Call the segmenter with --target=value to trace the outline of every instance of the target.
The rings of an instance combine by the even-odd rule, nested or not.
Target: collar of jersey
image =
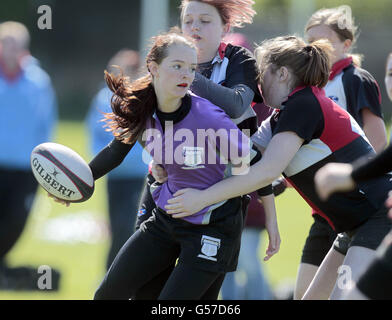
[[[181,106],[177,110],[173,112],[167,113],[162,112],[157,109],[156,110],[153,116],[156,119],[163,123],[166,121],[173,121],[173,125],[183,120],[188,114],[191,108],[191,96],[188,92],[182,99]]]
[[[329,80],[333,80],[336,76],[340,74],[342,71],[353,63],[353,61],[352,57],[350,57],[340,60],[333,65],[329,76]]]
[[[213,60],[212,60],[211,64],[213,64],[217,62],[220,63],[222,62],[225,56],[225,52],[227,47],[227,44],[222,42],[219,46],[217,53],[217,54]]]

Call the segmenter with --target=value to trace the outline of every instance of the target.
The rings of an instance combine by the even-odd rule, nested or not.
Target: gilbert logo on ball
[[[90,198],[94,191],[94,181],[91,170],[88,165],[79,154],[67,147],[56,143],[44,143],[35,147],[31,154],[31,167],[34,175],[38,182],[47,192],[60,199],[72,202],[83,202]]]

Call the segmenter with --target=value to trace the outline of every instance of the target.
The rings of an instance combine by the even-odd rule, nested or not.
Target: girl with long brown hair
[[[194,215],[180,219],[174,219],[164,211],[164,207],[173,193],[186,186],[203,189],[233,173],[243,174],[249,164],[260,159],[260,153],[252,148],[249,140],[220,108],[209,101],[187,92],[193,81],[197,63],[196,49],[192,41],[175,32],[154,37],[154,43],[146,59],[149,74],[131,83],[126,77],[105,74],[107,84],[113,93],[111,104],[113,112],[106,116],[108,125],[116,138],[89,163],[95,180],[101,177],[121,162],[137,141],[143,145],[157,163],[161,164],[169,174],[166,183],[150,185],[151,194],[156,205],[152,214],[122,247],[95,294],[95,299],[124,299],[137,298],[138,291],[168,267],[175,265],[166,281],[157,298],[162,299],[216,299],[225,273],[236,269],[243,221],[243,208],[241,198],[237,197],[202,209]]]
[[[254,57],[248,50],[240,46],[225,43],[223,39],[232,29],[241,27],[252,22],[253,17],[256,13],[252,7],[255,1],[249,0],[183,0],[180,5],[181,15],[181,29],[184,34],[194,39],[198,52],[198,65],[194,80],[191,86],[192,92],[210,101],[224,110],[241,130],[247,128],[252,135],[257,129],[257,118],[252,106],[256,102],[262,101],[257,84],[257,69]],[[169,268],[165,273],[140,290],[137,296],[141,299],[150,299],[158,295],[170,272]],[[137,228],[150,217],[155,205],[149,192],[149,188],[145,188],[141,200]],[[260,197],[267,213],[266,228],[274,229],[274,221],[275,209],[273,195],[266,193]],[[165,182],[168,174],[157,164],[152,164],[151,171],[146,180],[148,186],[156,181]],[[278,234],[271,242],[268,250],[279,250],[280,239]],[[243,198],[244,208],[249,200],[247,196]],[[250,201],[259,203],[257,199],[253,196]]]

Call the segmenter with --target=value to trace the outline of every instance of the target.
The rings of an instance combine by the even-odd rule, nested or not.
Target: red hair
[[[187,4],[192,1],[196,1],[204,3],[215,7],[218,11],[222,20],[223,24],[229,23],[232,27],[243,27],[243,24],[251,24],[253,20],[253,16],[257,13],[252,7],[255,2],[252,0],[182,0],[180,7],[181,9],[181,18],[182,18],[184,10]]]

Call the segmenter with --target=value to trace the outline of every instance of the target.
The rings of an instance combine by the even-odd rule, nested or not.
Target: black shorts
[[[360,278],[357,284],[357,288],[366,296],[371,299],[378,300],[392,300],[392,230],[384,239],[382,243],[377,250],[377,256],[375,261],[374,261]]]
[[[391,229],[392,225],[392,221],[387,217],[387,208],[382,208],[371,216],[362,224],[358,227],[353,230],[347,231],[342,234],[346,237],[348,237],[347,246],[349,248],[353,246],[358,246],[368,248],[374,250],[378,248],[382,241]],[[343,236],[340,233],[334,244],[334,248],[338,250],[339,246],[338,241],[340,241],[339,238]]]
[[[328,223],[328,222],[316,213],[313,217],[315,221],[314,222],[311,227],[302,252],[301,263],[305,263],[317,266],[319,266],[328,252],[332,246],[337,236],[337,234]]]
[[[211,222],[207,225],[195,225],[181,219],[177,219],[173,218],[162,210],[158,208],[154,209],[151,217],[140,225],[140,231],[147,232],[156,239],[171,244],[180,248],[179,261],[185,264],[191,264],[192,266],[202,270],[222,273],[235,271],[237,267],[243,223],[242,200],[238,197],[227,201],[227,202],[213,211],[212,216],[216,211],[221,210],[225,212],[225,217],[217,221]]]

